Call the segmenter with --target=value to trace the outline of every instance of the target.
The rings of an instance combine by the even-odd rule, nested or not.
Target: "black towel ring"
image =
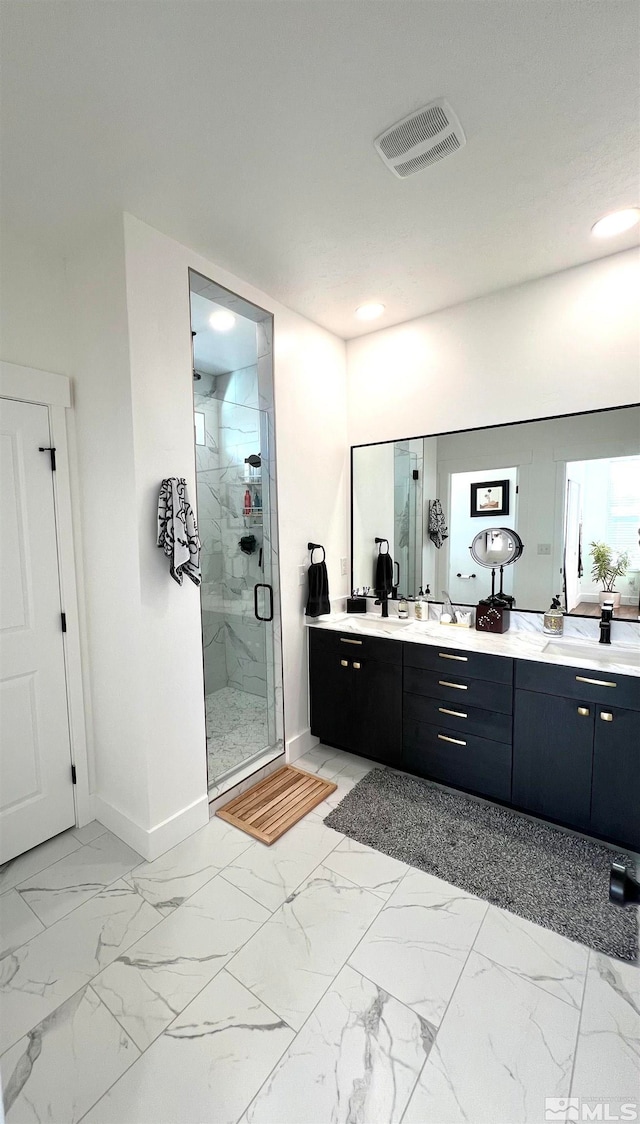
[[[389,554],[390,552],[389,541],[385,538],[376,537],[374,541],[378,544],[379,554]],[[386,543],[387,548],[386,552],[382,550],[382,545]]]
[[[326,553],[324,547],[320,544],[308,542],[308,549],[311,553],[311,564],[318,564],[314,562],[313,553],[317,548],[323,551],[323,556],[320,562],[324,562],[326,558]]]

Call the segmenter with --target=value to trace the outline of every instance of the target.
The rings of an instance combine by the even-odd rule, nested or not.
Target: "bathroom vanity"
[[[604,653],[595,642],[549,641],[542,634],[526,631],[490,636],[428,622],[404,622],[344,614],[309,625],[311,730],[322,742],[603,838],[618,845],[640,851],[640,660],[633,648],[612,648]]]

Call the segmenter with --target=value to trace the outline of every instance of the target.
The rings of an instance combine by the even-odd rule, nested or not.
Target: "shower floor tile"
[[[236,688],[226,687],[208,694],[205,698],[209,782],[210,786],[223,774],[239,765],[268,745],[267,698],[241,691]]]

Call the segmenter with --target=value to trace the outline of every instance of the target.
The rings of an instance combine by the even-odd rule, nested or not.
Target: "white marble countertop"
[[[310,629],[322,629],[402,641],[412,643],[461,649],[530,660],[548,664],[592,669],[602,672],[640,677],[640,650],[636,645],[624,644],[599,645],[597,641],[565,637],[551,638],[539,632],[511,630],[503,634],[488,634],[451,625],[442,625],[437,621],[400,620],[396,618],[383,619],[377,614],[356,614],[338,613],[312,620],[304,619]]]

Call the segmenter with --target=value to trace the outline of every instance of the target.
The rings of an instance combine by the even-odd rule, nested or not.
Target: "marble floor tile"
[[[6,1050],[94,977],[97,973],[160,921],[160,915],[124,881],[119,881],[96,895],[70,914],[34,937],[26,945],[0,958],[0,1051]]]
[[[571,1094],[587,1100],[637,1102],[640,1107],[640,966],[620,962],[592,951],[590,956]],[[610,1111],[616,1112],[615,1104]]]
[[[0,897],[0,957],[9,950],[17,948],[28,941],[45,927],[22,899],[15,889],[11,889]]]
[[[439,1023],[460,975],[487,908],[487,903],[428,874],[411,869],[389,899],[349,961],[352,966],[400,1000],[409,1005],[431,1023]]]
[[[228,965],[228,970],[257,995],[292,1026],[299,1029],[369,926],[383,903],[380,899],[320,865],[307,880],[289,896],[284,904]]]
[[[270,847],[257,841],[224,869],[223,877],[242,889],[271,911],[275,911],[300,884],[325,858],[342,839],[342,835],[325,826],[320,818],[310,814],[288,831]]]
[[[95,820],[81,828],[72,828],[72,835],[83,844],[90,842],[95,839],[104,834],[107,830],[102,824]]]
[[[324,860],[324,865],[336,873],[365,888],[385,900],[391,895],[409,869],[406,865],[346,836]]]
[[[577,1008],[581,1007],[588,956],[587,948],[567,939],[563,936],[494,906],[489,907],[474,945],[474,950],[492,961],[521,975],[544,990]]]
[[[211,1124],[235,1124],[293,1038],[293,1030],[223,969],[86,1116],[85,1124]]]
[[[0,894],[16,886],[22,881],[43,870],[63,857],[80,848],[82,844],[74,835],[72,831],[67,831],[50,839],[34,848],[0,866]]]
[[[472,951],[405,1114],[403,1124],[450,1124],[471,1121],[475,1124],[521,1124],[536,1124],[545,1120],[545,1098],[562,1098],[568,1095],[580,1011],[519,976]]]
[[[145,1049],[194,998],[269,916],[269,912],[220,876],[216,876],[144,937],[117,958],[92,982],[96,992],[141,1049]]]
[[[318,745],[310,750],[305,755],[294,762],[296,766],[308,772],[322,776],[326,779],[333,779],[346,763],[344,759],[346,755],[341,754],[341,751],[322,745]]]
[[[101,890],[126,874],[141,862],[141,856],[109,832],[105,832],[46,869],[21,882],[17,888],[18,893],[45,925],[52,924],[92,897]]]
[[[354,1124],[359,1121],[386,1124],[399,1122],[432,1045],[433,1029],[415,1013],[349,967],[341,971],[258,1094],[243,1119],[246,1124],[298,1124],[312,1119],[315,1124]]]
[[[139,1056],[139,1050],[91,989],[87,987],[77,992],[36,1026],[0,1058],[0,1066],[7,1124],[41,1124],[44,1120],[60,1124],[75,1124]]]
[[[155,860],[143,864],[132,871],[128,879],[143,897],[166,915],[181,904],[250,846],[253,841],[250,836],[222,820],[214,815],[207,825]]]

